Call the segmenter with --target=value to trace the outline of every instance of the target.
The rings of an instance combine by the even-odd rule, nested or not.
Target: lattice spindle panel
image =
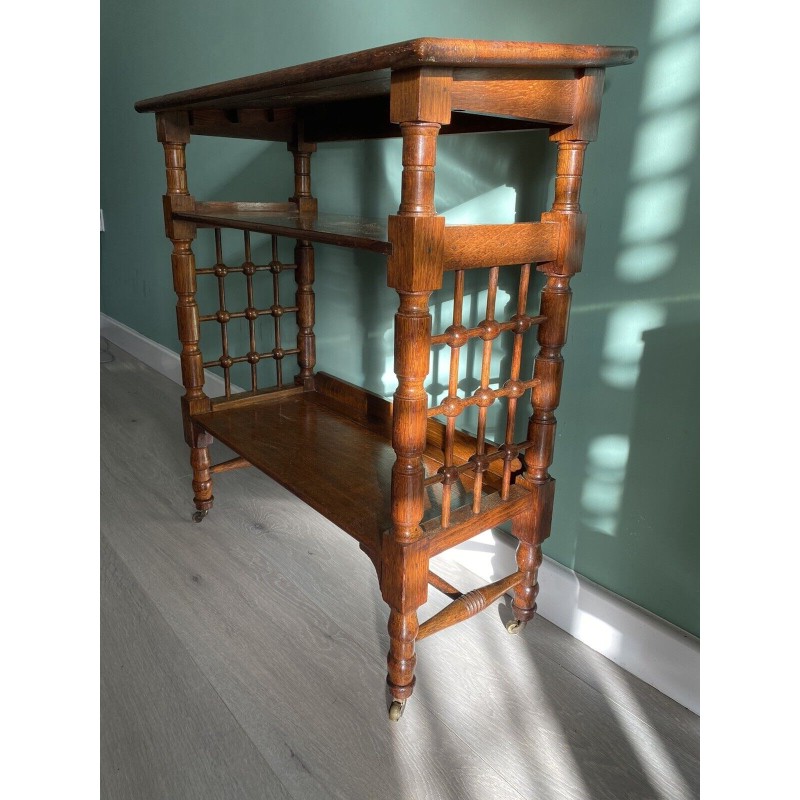
[[[507,319],[498,319],[498,286],[501,267],[487,268],[488,280],[481,320],[469,328],[465,323],[465,270],[454,270],[452,321],[443,333],[432,336],[435,362],[444,359],[448,365],[447,385],[430,387],[445,395],[428,409],[428,417],[444,416],[445,420],[443,443],[443,466],[425,481],[426,485],[442,484],[441,528],[450,525],[455,484],[460,483],[472,491],[472,513],[479,514],[485,474],[496,461],[503,462],[499,489],[503,499],[507,498],[511,483],[513,466],[530,442],[514,442],[516,415],[520,400],[526,397],[537,380],[521,377],[524,335],[544,318],[527,314],[527,307],[531,267],[524,264],[519,270],[519,281],[512,294],[516,296],[511,309],[515,312]],[[467,460],[454,458],[457,419],[470,408],[477,408],[475,451]],[[498,446],[489,441],[487,434],[487,417],[489,410],[498,401],[505,401],[506,413],[502,428],[502,444]],[[476,346],[470,355],[475,362],[469,372],[479,375],[477,386],[465,389],[461,378],[463,353],[473,342]],[[493,358],[493,348],[503,340],[505,359]],[[497,362],[507,364],[506,376],[492,375]]]
[[[242,231],[242,261],[227,264],[223,248],[223,230],[214,227],[214,266],[196,269],[197,276],[208,276],[216,280],[216,312],[201,315],[200,323],[218,323],[219,357],[202,362],[205,369],[220,367],[225,384],[225,398],[232,398],[232,372],[236,365],[246,365],[244,391],[253,391],[286,385],[283,358],[298,353],[293,319],[291,331],[285,331],[284,316],[299,311],[296,305],[282,305],[281,274],[296,269],[296,264],[283,262],[279,259],[277,236],[263,237],[269,241],[269,258],[259,259],[264,263],[256,263],[250,231]],[[213,338],[204,332],[201,345],[205,354],[213,351]],[[272,361],[272,375],[265,375],[264,364]],[[291,348],[284,345],[287,340],[292,342]],[[283,295],[288,295],[284,286]]]

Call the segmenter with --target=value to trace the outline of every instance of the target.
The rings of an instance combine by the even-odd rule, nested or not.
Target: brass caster
[[[404,709],[406,700],[399,701],[395,699],[391,704],[389,708],[389,719],[395,722],[399,721],[402,716]]]
[[[515,635],[521,633],[525,626],[527,622],[513,619],[506,623],[506,629],[509,634]]]
[[[192,518],[195,523],[199,523],[203,521],[203,519],[208,515],[208,510],[196,510],[192,516]]]

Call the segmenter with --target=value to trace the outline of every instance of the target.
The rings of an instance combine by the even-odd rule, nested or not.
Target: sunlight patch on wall
[[[658,0],[655,4],[653,20],[651,31],[651,37],[654,42],[663,41],[673,36],[684,34],[695,30],[699,27],[700,19],[700,7],[699,0]]]
[[[464,224],[500,224],[511,223],[515,222],[516,204],[516,192],[514,188],[507,186],[499,186],[447,210],[445,213],[447,225]]]
[[[641,111],[646,112],[659,111],[694,100],[698,90],[700,57],[699,50],[699,34],[689,35],[663,45],[653,52],[645,67]]]
[[[665,111],[642,123],[637,130],[632,156],[631,177],[635,180],[646,180],[665,176],[687,167],[694,158],[696,151],[696,135],[699,124],[699,110],[695,105]]]
[[[643,119],[637,130],[633,146],[630,177],[633,185],[626,198],[621,235],[621,247],[615,270],[618,278],[628,283],[640,283],[656,279],[670,271],[678,259],[678,247],[674,240],[685,220],[691,185],[689,170],[696,156],[699,125],[699,108],[696,100],[699,90],[699,5],[696,0],[659,0],[656,5],[653,29],[654,48],[645,65],[641,111]]]
[[[622,390],[634,389],[640,369],[639,363],[644,350],[642,332],[663,326],[666,320],[667,312],[663,305],[647,301],[635,301],[618,307],[609,312],[603,350],[603,362],[600,369],[600,376],[611,387]]]
[[[616,529],[621,503],[629,451],[629,438],[622,435],[610,434],[594,438],[589,444],[586,461],[587,474],[582,488],[581,505],[585,512],[584,521],[592,530],[612,536],[616,535]]]
[[[621,249],[616,265],[616,274],[622,280],[632,283],[650,281],[668,272],[674,266],[678,253],[678,245],[673,241],[667,241],[648,244],[635,245]]]
[[[627,195],[622,228],[622,241],[626,244],[657,240],[677,234],[683,225],[690,183],[690,176],[677,176],[656,180],[651,180],[631,189]]]

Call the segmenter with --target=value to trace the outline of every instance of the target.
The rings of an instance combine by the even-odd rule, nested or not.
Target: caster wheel
[[[196,510],[193,515],[192,518],[195,523],[199,523],[203,521],[203,519],[208,515],[208,510]]]
[[[522,621],[514,619],[506,623],[506,629],[509,634],[515,635],[521,633],[524,628],[526,623]]]
[[[405,701],[394,700],[391,704],[389,710],[389,720],[396,722],[402,717],[405,705]]]

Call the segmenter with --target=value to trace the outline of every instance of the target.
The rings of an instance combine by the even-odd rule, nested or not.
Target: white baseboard
[[[177,383],[182,385],[180,358],[178,354],[107,315],[100,313],[100,334],[107,339],[161,374]],[[212,397],[225,395],[224,379],[206,369],[205,374],[205,392]],[[233,384],[230,389],[235,393],[243,390]]]
[[[695,713],[700,713],[699,663],[701,646],[696,638],[545,556],[539,575],[541,590],[537,602],[540,615]],[[515,571],[515,539],[502,531],[486,532],[444,554],[489,583]],[[149,366],[177,383],[181,383],[180,359],[177,354],[101,312],[101,335]],[[211,396],[224,394],[224,381],[206,370],[206,389]]]

